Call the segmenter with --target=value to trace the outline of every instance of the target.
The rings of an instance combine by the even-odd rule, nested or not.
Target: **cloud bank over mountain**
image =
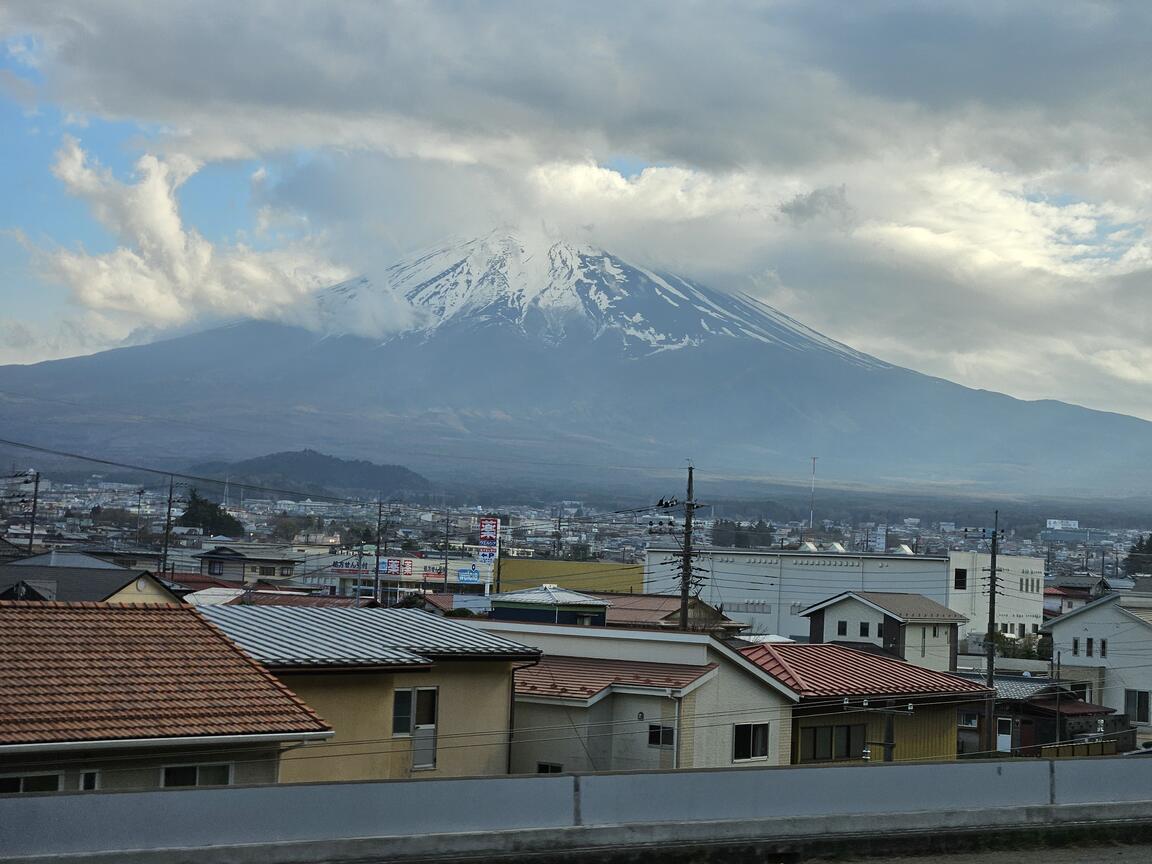
[[[498,226],[537,227],[758,297],[840,341],[893,362],[969,384],[1029,397],[1049,396],[1152,417],[1151,293],[1152,106],[1141,89],[1152,67],[1142,36],[1152,24],[1152,12],[1139,4],[1032,2],[1010,4],[889,2],[862,6],[828,2],[549,5],[536,3],[360,4],[290,7],[274,3],[17,2],[0,10],[0,24],[23,103],[49,103],[75,115],[138,124],[135,177],[104,175],[84,156],[85,129],[59,144],[58,174],[117,236],[114,250],[88,252],[58,237],[58,248],[34,241],[77,304],[115,339],[168,326],[242,315],[308,323],[319,283],[365,272],[376,282],[401,255],[449,234],[471,236]],[[200,170],[237,160],[256,162],[265,173],[247,191],[260,217],[247,237],[209,240],[181,216],[181,187]],[[387,300],[357,319],[363,336],[405,325],[406,309]],[[43,356],[27,329],[7,337],[6,358]]]

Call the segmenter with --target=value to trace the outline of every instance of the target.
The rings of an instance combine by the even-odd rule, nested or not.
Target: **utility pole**
[[[987,698],[984,722],[984,741],[983,752],[988,753],[994,752],[995,746],[995,669],[996,648],[995,641],[997,632],[996,603],[998,592],[998,578],[997,559],[1001,534],[998,524],[999,509],[994,511],[994,522],[991,539],[991,550],[989,573],[989,596],[987,626],[985,643],[986,665],[986,686],[992,691]],[[987,528],[965,528],[963,533],[966,540],[970,532],[974,534],[979,531],[979,538],[987,538]]]
[[[38,506],[38,495],[40,476],[38,471],[32,471],[33,493],[30,532],[28,546],[28,554],[32,555],[34,540]]]
[[[995,742],[996,732],[993,725],[995,721],[995,667],[996,601],[998,588],[997,567],[997,558],[999,541],[998,508],[994,513],[994,522],[991,549],[989,592],[988,635],[986,650],[987,665],[986,684],[993,692],[989,697],[986,709],[986,722],[988,745],[985,752],[992,752]]]
[[[378,495],[375,546],[375,561],[373,583],[373,594],[374,600],[378,605],[381,601],[380,580],[381,536],[382,508],[382,502]]]
[[[450,593],[448,586],[449,562],[449,510],[445,499],[445,521],[443,571],[444,584],[443,591],[446,594]]]
[[[685,631],[689,630],[689,594],[693,571],[692,535],[693,529],[693,515],[697,505],[694,499],[693,478],[694,467],[689,464],[688,471],[687,490],[685,504],[685,521],[683,554],[681,578],[679,626],[680,630]]]
[[[815,534],[814,513],[814,500],[817,456],[812,456],[811,459],[812,466],[811,475],[810,500],[810,512],[809,529],[814,538]]]
[[[141,487],[137,493],[138,497],[137,524],[137,546],[139,549],[142,545],[142,503],[145,490]]]
[[[168,494],[161,564],[161,573],[166,574],[167,570],[170,539],[174,490],[174,478],[170,474],[170,482]]]

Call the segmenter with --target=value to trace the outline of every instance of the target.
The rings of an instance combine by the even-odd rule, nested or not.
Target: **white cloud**
[[[332,263],[308,241],[270,251],[260,251],[241,244],[214,244],[182,222],[176,191],[200,166],[186,157],[142,156],[137,163],[134,182],[122,182],[87,156],[76,139],[67,137],[57,156],[53,171],[70,192],[86,201],[94,215],[120,243],[113,251],[94,255],[78,249],[59,248],[42,251],[41,260],[52,276],[69,287],[78,305],[100,317],[105,335],[116,333],[122,338],[141,327],[164,328],[186,324],[200,317],[300,318],[300,305],[317,289],[346,277],[349,271]]]

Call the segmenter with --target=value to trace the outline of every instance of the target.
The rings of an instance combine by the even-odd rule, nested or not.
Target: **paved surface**
[[[864,862],[869,860],[873,864],[916,864],[920,862],[931,862],[935,864],[1149,864],[1152,860],[1152,845],[1129,846],[1077,847],[1030,850],[1008,849],[983,852],[941,855],[855,859],[850,860]],[[820,864],[826,859],[814,859],[805,864]],[[844,864],[845,859],[838,859],[840,864]]]

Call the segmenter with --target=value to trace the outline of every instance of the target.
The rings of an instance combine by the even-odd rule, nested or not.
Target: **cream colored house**
[[[832,643],[882,651],[890,656],[927,668],[942,671],[955,671],[956,665],[959,627],[968,622],[964,616],[920,594],[881,592],[847,591],[811,606],[801,614],[810,620],[809,643]]]
[[[201,607],[202,613],[323,716],[336,733],[330,740],[297,755],[289,752],[282,760],[280,781],[326,781],[498,775],[508,773],[514,669],[538,661],[540,651],[420,610],[222,605]]]
[[[734,649],[707,634],[490,621],[468,621],[469,626],[544,650],[540,664],[517,672],[513,773],[719,767],[759,764],[787,765],[791,757],[790,693],[767,674],[746,660]]]
[[[151,604],[181,604],[180,599],[149,571],[131,570],[114,566],[100,568],[26,565],[13,565],[0,567],[0,599],[70,602],[104,602],[120,605]]]

